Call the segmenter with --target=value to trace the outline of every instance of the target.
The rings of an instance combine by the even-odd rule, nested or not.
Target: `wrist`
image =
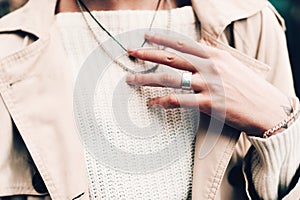
[[[290,99],[291,105],[291,109],[289,114],[287,118],[286,118],[282,121],[276,125],[272,128],[265,131],[263,135],[264,138],[267,138],[280,132],[283,128],[286,129],[298,118],[300,112],[299,105],[299,99],[296,97]]]
[[[269,102],[266,106],[265,104],[265,109],[260,114],[255,121],[250,130],[247,131],[247,134],[250,136],[262,137],[265,132],[271,129],[272,129],[288,117],[291,113],[293,109],[291,102],[288,97],[282,96],[279,101],[279,98],[276,99],[278,100],[273,102],[267,101]],[[275,134],[276,134],[284,130],[284,128],[282,128],[277,130]]]

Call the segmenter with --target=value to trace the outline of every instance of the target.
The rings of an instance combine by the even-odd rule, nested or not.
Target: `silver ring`
[[[192,88],[191,86],[192,82],[191,84],[192,80],[192,73],[190,72],[186,72],[182,73],[181,88],[185,90],[191,90]]]

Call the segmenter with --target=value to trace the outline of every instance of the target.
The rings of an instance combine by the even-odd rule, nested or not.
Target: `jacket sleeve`
[[[244,173],[246,178],[248,195],[255,199],[291,199],[293,195],[299,195],[299,174],[300,154],[298,154],[300,141],[300,120],[298,119],[295,123],[284,132],[266,139],[251,137],[249,139],[252,145],[245,159],[244,166]],[[267,80],[280,90],[287,96],[295,96],[292,77],[284,30],[284,21],[270,4],[258,14],[247,19],[246,28],[236,30],[245,30],[247,35],[253,35],[250,42],[242,39],[243,43],[237,43],[237,49],[242,49],[246,54],[251,55],[257,59],[269,65],[271,69],[268,74]],[[235,32],[236,37],[241,37],[245,33],[239,32]],[[253,30],[253,27],[258,27],[261,29]],[[258,44],[255,46],[248,46],[251,44]],[[256,22],[260,22],[260,28]]]

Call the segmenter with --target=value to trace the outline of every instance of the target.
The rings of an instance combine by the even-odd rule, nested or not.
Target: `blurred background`
[[[300,95],[300,54],[298,51],[300,47],[300,0],[269,0],[277,9],[281,15],[285,18],[287,27],[287,33],[286,31],[288,45],[290,56],[294,78],[295,85],[298,98]],[[28,0],[0,0],[0,17],[16,9],[24,4]]]

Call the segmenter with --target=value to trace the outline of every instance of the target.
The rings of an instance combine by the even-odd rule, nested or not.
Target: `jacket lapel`
[[[29,151],[31,156],[45,183],[52,198],[55,199],[71,199],[84,193],[86,194],[80,198],[88,198],[88,186],[83,151],[79,137],[77,137],[75,124],[73,119],[72,94],[72,83],[68,66],[65,61],[66,56],[61,45],[57,30],[53,27],[47,27],[50,32],[48,36],[42,37],[32,44],[24,49],[7,57],[0,62],[0,92],[7,107]]]

